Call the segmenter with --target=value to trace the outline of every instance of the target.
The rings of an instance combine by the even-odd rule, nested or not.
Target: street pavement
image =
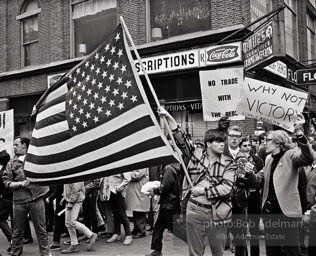
[[[80,252],[76,253],[72,253],[69,255],[88,256],[141,256],[151,252],[150,248],[151,240],[151,236],[150,232],[147,232],[147,236],[139,239],[134,239],[133,243],[129,246],[123,246],[122,244],[123,240],[110,244],[105,242],[107,239],[100,236],[98,240],[95,245],[91,251],[86,250],[87,245],[85,241],[82,241],[80,245]],[[163,246],[163,256],[183,256],[188,255],[188,249],[186,244],[182,241],[166,230],[164,233]],[[32,232],[34,241],[33,243],[24,245],[24,249],[23,256],[34,256],[38,255],[38,246],[32,223],[31,224]],[[8,247],[8,243],[5,237],[1,231],[0,233],[0,251],[2,254],[2,256],[9,255],[6,251]],[[64,241],[70,238],[63,238],[61,244],[61,249],[66,249],[70,245],[64,245]],[[52,256],[63,255],[60,250],[58,251],[52,251]],[[265,253],[263,241],[261,241],[261,255],[265,255]],[[232,256],[230,249],[225,251],[224,256]],[[211,255],[210,251],[209,246],[206,246],[206,250],[205,255]],[[49,231],[49,239],[51,243],[53,237],[53,233]],[[131,225],[132,228],[132,222]]]

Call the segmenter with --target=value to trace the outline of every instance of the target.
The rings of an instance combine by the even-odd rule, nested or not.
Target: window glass
[[[251,22],[253,22],[266,14],[271,11],[272,11],[272,0],[252,0],[254,1],[250,1],[250,6]],[[263,19],[263,20],[251,26],[251,30],[253,30],[259,26],[261,24],[267,20],[265,19]]]
[[[38,18],[37,14],[32,16],[24,18],[26,19],[21,20],[22,32],[22,53],[23,61],[22,66],[38,65],[38,35],[39,31],[38,26]],[[30,11],[33,11],[38,9],[38,5],[37,1],[29,1],[24,4],[24,5],[22,9],[22,13],[26,13]]]
[[[99,45],[105,41],[107,37],[113,30],[117,25],[117,0],[91,0],[79,4],[73,5],[73,15],[72,15],[74,27],[74,47],[75,57],[80,56],[88,54],[94,51]]]
[[[309,60],[308,64],[312,64],[315,63],[316,55],[315,39],[316,41],[315,32],[315,20],[312,15],[308,12],[307,13],[307,42],[308,60]]]
[[[287,3],[287,8],[284,9],[285,23],[285,29],[286,49],[286,54],[287,54],[296,59],[298,58],[298,47],[297,32],[297,28],[296,7],[296,0],[285,0],[286,5]]]
[[[204,30],[211,30],[211,17],[210,0],[150,0],[150,11],[152,34],[152,39],[163,39],[171,37],[194,32]]]

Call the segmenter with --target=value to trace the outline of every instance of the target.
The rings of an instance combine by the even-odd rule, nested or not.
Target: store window
[[[314,16],[309,12],[307,12],[307,42],[308,60],[309,60],[308,64],[311,64],[316,63],[316,48],[315,44],[316,40],[315,32],[315,24],[316,20]]]
[[[285,25],[285,29],[286,49],[286,54],[287,54],[295,59],[298,59],[298,45],[297,24],[297,0],[285,0],[286,8],[284,9]]]
[[[210,30],[211,28],[211,17],[210,0],[150,0],[150,17],[151,33],[152,40],[158,40],[180,35],[199,31]]]
[[[38,21],[38,15],[41,11],[38,4],[38,1],[34,0],[28,0],[30,1],[25,1],[21,8],[21,12],[19,16],[17,16],[17,20],[21,21],[22,46],[22,66],[26,66],[37,65],[39,64],[38,53],[38,45],[39,45],[38,41],[39,36]]]
[[[75,0],[77,1],[73,1],[72,9],[73,31],[74,50],[73,53],[75,57],[86,55],[94,51],[100,44],[104,42],[109,34],[114,30],[117,25],[117,0],[97,0],[81,1]]]

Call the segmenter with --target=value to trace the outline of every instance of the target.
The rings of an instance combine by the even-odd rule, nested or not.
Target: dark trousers
[[[310,228],[309,229],[310,233],[309,234],[308,253],[308,256],[315,256],[316,254],[316,226],[314,223],[314,226]]]
[[[66,232],[65,221],[65,214],[63,214],[60,216],[57,214],[65,208],[65,204],[64,202],[61,206],[60,204],[61,198],[57,197],[59,198],[56,198],[56,207],[54,217],[54,227],[53,242],[57,244],[59,244],[61,239],[61,234],[65,232]]]
[[[12,218],[12,200],[1,199],[0,202],[0,228],[6,237],[9,242],[11,242],[12,238],[12,231],[7,221],[10,215],[11,215]]]
[[[126,236],[130,236],[131,234],[129,221],[127,216],[126,209],[125,198],[119,193],[115,194],[111,192],[110,198],[110,202],[114,219],[114,226],[115,234],[121,234],[121,230],[120,226],[122,222],[124,228],[125,234]]]
[[[137,233],[145,234],[146,230],[146,215],[147,213],[145,212],[133,211],[133,220],[134,228],[132,232],[133,235],[137,235]]]
[[[245,207],[238,207],[237,205],[233,205],[232,210],[232,217],[233,227],[231,230],[233,237],[233,243],[235,246],[235,256],[247,256],[248,254],[246,242],[247,228],[247,208]]]
[[[173,210],[163,209],[165,208],[160,208],[159,211],[157,219],[154,225],[153,233],[152,234],[151,249],[160,252],[162,251],[162,247],[163,233],[166,228],[172,231],[173,233],[173,218],[174,216],[177,212]]]
[[[22,237],[25,239],[31,240],[33,239],[32,236],[30,225],[28,218],[25,224],[24,236]]]
[[[98,225],[96,213],[96,202],[97,198],[95,194],[94,196],[93,193],[87,193],[86,196],[85,200],[84,200],[82,205],[83,207],[83,214],[84,222],[85,226],[92,230],[92,232],[97,233],[98,233]]]
[[[301,255],[300,242],[298,228],[301,224],[301,219],[297,218],[292,218],[288,217],[283,214],[269,215],[265,214],[264,217],[265,232],[266,254],[268,256],[278,256],[282,255],[287,256],[296,256]]]
[[[54,225],[54,211],[53,202],[49,202],[48,205],[46,202],[45,207],[45,211],[46,217],[45,215],[46,221],[46,226],[47,232],[49,232],[53,231]]]
[[[260,239],[260,233],[259,226],[261,214],[261,196],[259,192],[257,191],[253,191],[255,192],[251,192],[248,201],[248,215],[249,231],[251,235],[250,242],[250,255],[253,256],[259,256],[260,254],[260,245],[259,247]]]

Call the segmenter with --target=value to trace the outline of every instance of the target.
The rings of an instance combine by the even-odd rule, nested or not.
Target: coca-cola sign
[[[206,64],[209,65],[213,65],[221,63],[228,63],[237,61],[241,61],[241,43],[239,42],[237,43],[226,44],[224,45],[218,46],[214,46],[206,48]]]

